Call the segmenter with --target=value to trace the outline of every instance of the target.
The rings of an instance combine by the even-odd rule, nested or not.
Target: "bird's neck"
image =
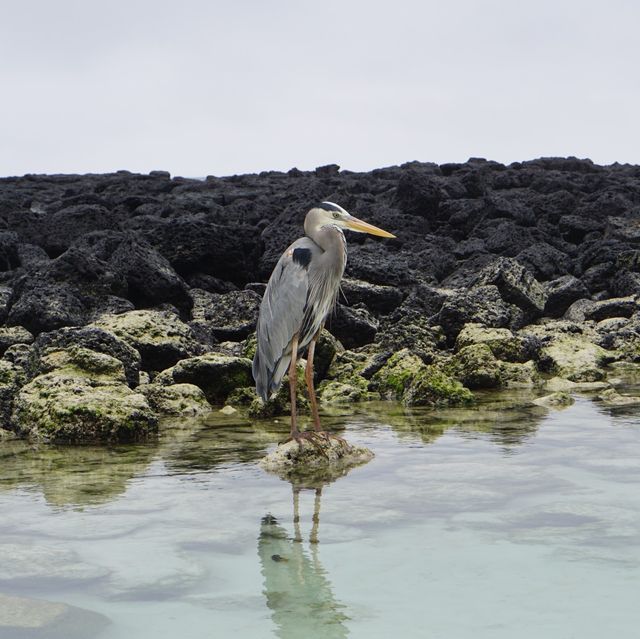
[[[346,240],[342,231],[336,226],[330,224],[311,229],[308,235],[315,243],[323,249],[324,253],[323,257],[327,263],[332,265],[341,275],[345,268],[347,256]]]

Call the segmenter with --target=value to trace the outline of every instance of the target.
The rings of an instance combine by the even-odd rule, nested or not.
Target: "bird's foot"
[[[292,432],[290,437],[279,444],[283,445],[291,441],[296,441],[299,447],[303,448],[303,441],[308,441],[319,453],[328,458],[326,451],[324,450],[323,443],[328,443],[330,440],[328,433],[321,431],[317,431],[312,431]]]

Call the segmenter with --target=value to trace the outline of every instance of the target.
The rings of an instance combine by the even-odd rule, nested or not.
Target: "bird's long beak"
[[[378,236],[390,238],[395,238],[396,236],[380,228],[352,216],[350,216],[346,221],[347,228],[358,232],[362,232]]]

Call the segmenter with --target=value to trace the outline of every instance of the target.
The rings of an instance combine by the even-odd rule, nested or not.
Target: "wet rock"
[[[235,388],[227,397],[225,401],[226,404],[234,407],[239,406],[245,406],[247,407],[251,405],[253,401],[257,399],[255,387],[251,386]]]
[[[202,416],[211,412],[212,408],[201,389],[193,384],[184,384],[164,385],[151,383],[138,387],[137,391],[146,397],[152,409],[160,415],[167,416],[192,417]]]
[[[473,402],[473,394],[458,381],[452,378],[435,365],[422,366],[414,377],[403,395],[403,403],[408,406],[438,406],[467,404]]]
[[[568,392],[564,391],[557,391],[548,395],[535,399],[532,403],[536,405],[557,410],[562,410],[571,406],[574,402],[574,400]]]
[[[317,393],[320,404],[331,404],[352,403],[366,401],[372,398],[372,394],[368,390],[369,385],[366,379],[360,376],[354,375],[345,382],[336,380],[324,380],[317,389]]]
[[[0,636],[13,639],[89,639],[99,634],[110,622],[108,618],[98,613],[57,602],[0,594]]]
[[[383,399],[389,399],[398,400],[402,399],[405,391],[410,385],[424,366],[422,359],[405,348],[391,356],[375,375],[371,378],[371,388],[379,393]]]
[[[571,381],[581,382],[585,381],[590,382],[604,380],[603,368],[612,357],[604,349],[591,342],[582,335],[557,335],[549,344],[543,346],[540,353],[541,365],[544,370],[555,375],[567,378]]]
[[[353,348],[365,345],[374,341],[380,323],[369,313],[364,305],[349,307],[337,303],[335,314],[329,317],[326,324],[328,331],[347,348]]]
[[[138,351],[141,357],[141,365],[144,370],[158,371],[168,368],[180,360],[202,353],[204,348],[196,339],[193,331],[174,314],[167,311],[143,310],[137,310],[121,314],[102,317],[92,325],[112,333]]]
[[[363,464],[373,459],[374,455],[368,448],[350,445],[346,441],[332,436],[328,438],[319,437],[312,442],[303,439],[300,443],[293,441],[282,444],[260,461],[261,468],[286,479],[301,478],[308,476],[318,477],[318,474],[327,473],[331,474],[342,473],[355,466]]]
[[[571,275],[565,275],[561,277],[546,283],[545,287],[547,295],[547,299],[544,311],[546,315],[553,317],[559,317],[563,315],[572,304],[578,300],[589,297],[589,292],[585,285],[578,279]]]
[[[487,327],[501,328],[509,325],[512,318],[512,309],[502,298],[495,285],[477,287],[447,299],[444,303],[438,317],[438,322],[450,341],[453,342],[466,323],[478,323]]]
[[[51,351],[40,359],[44,372],[20,389],[15,398],[13,406],[12,421],[16,430],[20,435],[36,441],[68,442],[127,441],[143,439],[157,428],[156,418],[144,396],[131,390],[125,383],[124,367],[120,361],[108,355],[75,346],[65,350]]]
[[[244,358],[224,355],[219,353],[209,353],[204,355],[183,359],[174,366],[163,371],[155,378],[154,383],[165,385],[181,384],[185,383],[196,385],[203,391],[208,401],[212,404],[221,404],[233,390],[253,385],[251,366],[251,360]]]
[[[193,288],[190,292],[193,302],[193,307],[191,312],[192,326],[197,325],[216,340],[223,341],[227,340],[240,341],[246,338],[255,330],[258,316],[261,299],[258,294],[250,290],[236,291],[220,294]]]
[[[613,407],[623,407],[640,405],[640,397],[634,396],[625,396],[620,394],[612,388],[609,388],[600,393],[596,398],[604,404]]]
[[[466,386],[472,389],[495,388],[502,386],[502,373],[500,365],[487,344],[481,343],[463,347],[453,357],[448,367],[452,374]]]
[[[610,388],[610,384],[605,381],[583,382],[575,382],[564,378],[554,377],[545,382],[545,389],[554,392],[573,392],[593,392],[605,389]]]

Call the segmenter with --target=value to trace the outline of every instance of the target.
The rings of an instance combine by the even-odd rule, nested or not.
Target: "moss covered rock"
[[[174,366],[161,372],[155,379],[155,383],[163,385],[169,385],[185,383],[197,385],[204,393],[208,401],[212,404],[221,404],[233,390],[249,386],[253,384],[250,359],[216,353],[209,353],[204,355],[183,359]]]
[[[179,360],[200,354],[204,351],[204,347],[199,343],[191,328],[183,322],[173,313],[168,311],[148,310],[137,310],[115,315],[104,315],[93,324],[112,333],[129,344],[139,352],[142,359],[142,368],[146,370],[160,371],[173,365]]]
[[[321,383],[317,390],[318,398],[321,404],[327,404],[350,403],[364,401],[372,399],[372,394],[368,389],[369,384],[365,379],[355,374],[346,381],[330,380],[326,380]]]
[[[124,384],[115,383],[95,385],[91,379],[57,371],[38,376],[20,390],[15,399],[12,418],[18,433],[31,439],[41,441],[72,442],[119,441],[141,440],[156,429],[156,418],[144,396],[131,390]]]
[[[607,362],[611,360],[611,356],[606,350],[592,342],[582,335],[563,335],[558,337],[541,349],[541,362],[547,372],[574,381],[601,381],[605,376],[603,369]]]
[[[193,384],[176,384],[167,386],[153,383],[141,386],[136,390],[146,397],[152,409],[160,415],[167,416],[194,417],[206,415],[211,412],[212,408],[201,389]]]
[[[536,405],[557,410],[561,410],[570,406],[575,402],[569,393],[565,391],[557,391],[551,394],[537,398],[532,403]]]
[[[250,406],[253,401],[257,399],[257,395],[254,386],[235,388],[227,397],[225,401],[225,404],[235,407],[240,406]]]
[[[380,393],[381,397],[385,399],[401,399],[405,391],[411,384],[414,379],[417,375],[425,366],[422,359],[407,349],[402,349],[390,357],[386,362],[373,376],[371,382],[372,389]]]
[[[4,353],[10,346],[17,344],[29,344],[33,342],[34,338],[32,334],[26,329],[21,326],[0,326],[0,354]]]
[[[488,328],[476,323],[470,323],[465,325],[463,329],[457,337],[455,347],[457,351],[471,345],[484,344],[489,347],[494,356],[500,360],[510,362],[525,362],[531,359],[535,354],[536,340],[516,335],[510,330],[506,328]]]
[[[126,384],[124,368],[121,362],[116,358],[81,347],[72,347],[68,349],[48,351],[41,357],[40,364],[43,372],[21,388],[15,397],[11,419],[15,429],[20,434],[34,440],[64,442],[129,441],[142,439],[155,430],[157,424],[156,417],[144,396],[131,390]]]
[[[11,415],[14,398],[22,385],[26,382],[24,369],[11,362],[4,360],[0,360],[0,428],[9,428],[11,423]]]
[[[452,375],[458,379],[467,387],[474,389],[498,388],[503,384],[501,365],[485,342],[466,346],[456,353],[449,363],[448,368]]]
[[[255,418],[267,418],[282,415],[290,415],[291,409],[289,379],[287,374],[283,379],[282,383],[276,394],[264,403],[261,398],[256,397],[252,402],[249,408],[249,416]],[[310,404],[307,397],[306,384],[304,378],[304,372],[305,362],[299,362],[297,368],[296,401],[297,413],[308,413],[310,410]]]
[[[403,395],[403,403],[409,406],[435,406],[467,404],[473,402],[473,394],[458,381],[450,376],[437,366],[433,365],[423,365],[413,379]]]

